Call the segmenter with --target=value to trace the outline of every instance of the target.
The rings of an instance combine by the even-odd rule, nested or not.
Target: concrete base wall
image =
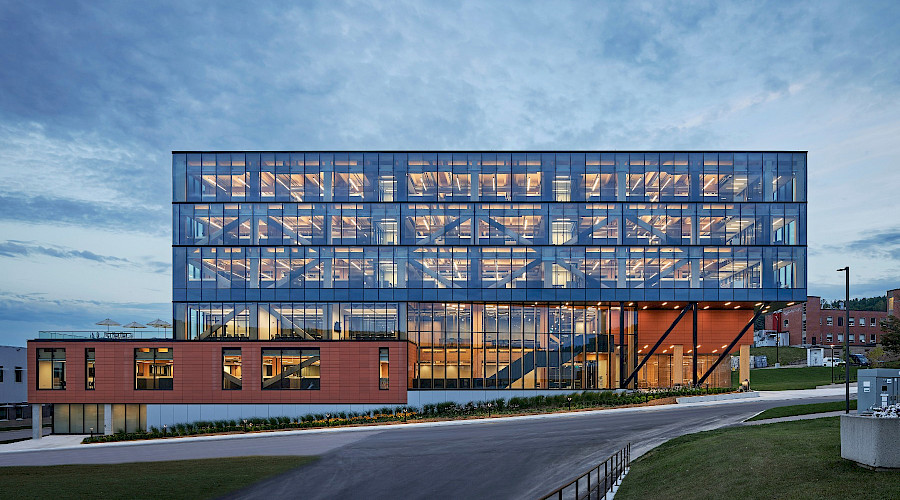
[[[247,418],[292,417],[303,416],[309,414],[319,414],[347,412],[361,412],[388,407],[391,408],[402,405],[379,404],[229,404],[147,404],[147,427],[161,427],[165,425],[171,426],[178,423],[189,423],[199,421],[224,420],[239,420]]]
[[[206,420],[240,420],[245,418],[294,417],[310,414],[318,414],[348,412],[362,412],[384,408],[394,408],[403,404],[146,404],[146,422],[147,428]],[[470,402],[490,401],[502,398],[508,400],[513,397],[525,397],[559,395],[583,391],[545,390],[431,390],[427,391],[408,391],[406,405],[420,408],[424,405],[448,402],[463,404]]]
[[[900,446],[896,446],[900,441],[900,419],[887,419],[853,415],[841,415],[841,456],[864,466],[881,469],[900,469]]]
[[[560,390],[486,390],[469,389],[465,390],[433,390],[409,391],[407,395],[408,405],[417,407],[421,407],[426,404],[433,404],[447,402],[463,404],[470,402],[490,401],[502,398],[506,400],[515,397],[554,396],[585,392],[604,392],[602,391]]]
[[[741,393],[736,393],[720,394],[697,396],[689,396],[676,398],[676,402],[680,404],[711,401],[752,398],[759,398],[759,392],[743,392]]]

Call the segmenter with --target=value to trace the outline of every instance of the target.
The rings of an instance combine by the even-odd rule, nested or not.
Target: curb
[[[693,396],[676,398],[676,403],[680,404],[702,402],[727,400],[751,398],[757,398],[761,395],[757,392],[746,392],[742,393],[734,393],[710,395],[698,396]]]

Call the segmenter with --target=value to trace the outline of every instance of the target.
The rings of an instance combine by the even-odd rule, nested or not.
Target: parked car
[[[827,367],[840,366],[844,364],[844,360],[840,358],[836,357],[825,357],[823,360],[823,366]]]
[[[857,366],[866,367],[870,366],[870,363],[866,356],[862,354],[850,354],[850,362],[851,366]]]

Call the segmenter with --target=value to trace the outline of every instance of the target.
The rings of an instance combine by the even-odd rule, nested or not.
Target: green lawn
[[[797,368],[761,369],[753,369],[750,373],[750,388],[756,390],[782,390],[811,389],[821,385],[827,385],[832,383],[832,367],[799,367]],[[835,383],[843,382],[844,367],[834,367]],[[738,371],[733,371],[732,376],[733,387],[739,387]],[[851,367],[851,383],[855,383],[857,367]]]
[[[754,421],[793,416],[837,411],[841,411],[845,409],[845,401],[836,401],[832,402],[818,403],[795,405],[785,406],[768,409],[757,415],[747,420]],[[850,403],[850,410],[857,410],[857,400],[851,398]]]
[[[777,347],[779,362],[783,365],[787,365],[799,361],[805,361],[807,357],[806,349],[797,347]],[[768,366],[774,366],[776,362],[776,347],[750,347],[750,355],[763,355],[767,356]]]
[[[275,475],[314,461],[317,457],[297,456],[248,456],[244,457],[102,465],[73,465],[21,467],[0,467],[0,491],[9,492],[16,498],[154,498],[215,498]]]
[[[840,458],[840,434],[838,417],[722,429],[678,437],[662,445],[635,461],[615,500],[688,498],[693,499],[802,499],[843,498],[896,499],[900,490],[900,474],[870,471]]]

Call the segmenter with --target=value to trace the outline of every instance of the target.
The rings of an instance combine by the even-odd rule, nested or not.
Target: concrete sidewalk
[[[774,418],[755,421],[747,421],[741,423],[747,426],[766,424],[792,421],[807,420],[830,417],[839,416],[844,414],[844,411],[833,411],[829,412],[818,413]],[[855,410],[851,410],[851,414],[855,414]]]
[[[51,435],[38,440],[29,440],[0,445],[0,454],[55,449],[94,448],[104,447],[137,446],[152,444],[179,443],[261,438],[267,437],[358,432],[385,431],[423,427],[441,427],[465,425],[503,423],[501,422],[553,419],[568,419],[601,413],[606,414],[653,412],[682,407],[694,407],[737,404],[752,402],[784,400],[792,400],[843,395],[843,389],[811,389],[794,391],[759,391],[759,397],[748,399],[735,399],[712,401],[703,401],[684,403],[622,408],[609,408],[540,414],[426,422],[395,423],[365,426],[259,432],[144,440],[82,445],[81,441],[87,435]]]

